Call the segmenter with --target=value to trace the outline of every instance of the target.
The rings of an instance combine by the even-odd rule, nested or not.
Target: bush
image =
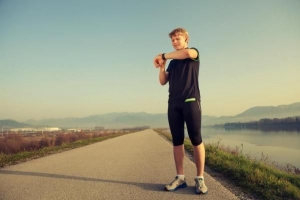
[[[0,152],[8,154],[9,153],[16,153],[22,150],[23,144],[24,146],[25,141],[22,135],[16,134],[10,134],[6,136],[5,137],[0,139]]]
[[[47,137],[43,137],[45,138],[42,138],[39,142],[40,147],[46,147],[50,146],[50,141]]]
[[[23,145],[25,146],[23,150],[30,151],[32,151],[40,149],[41,147],[39,143],[39,141],[29,141]]]
[[[113,133],[110,134],[106,133],[89,133],[81,132],[79,133],[65,133],[67,134],[60,133],[56,135],[52,134],[54,133],[49,134],[45,134],[45,132],[42,138],[38,139],[35,137],[29,137],[31,136],[27,134],[25,138],[22,134],[9,134],[2,138],[0,138],[0,154],[13,154],[18,153],[24,151],[33,151],[41,149],[45,147],[61,146],[65,143],[71,143],[80,140],[84,140],[92,138],[103,137],[103,136],[112,135]]]
[[[55,146],[59,146],[63,144],[64,143],[66,143],[66,139],[67,141],[65,134],[60,134],[56,136],[55,142]]]
[[[81,131],[78,135],[80,140],[88,139],[89,137],[90,136],[82,132]]]

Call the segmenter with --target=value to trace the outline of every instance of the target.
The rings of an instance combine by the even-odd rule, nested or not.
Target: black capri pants
[[[202,115],[201,106],[200,102],[196,101],[189,101],[191,102],[186,102],[170,103],[169,101],[168,108],[168,116],[169,126],[171,131],[173,146],[178,146],[183,144],[184,142],[184,123],[186,123],[188,134],[192,144],[195,146],[197,146],[202,143],[201,128],[201,119]]]

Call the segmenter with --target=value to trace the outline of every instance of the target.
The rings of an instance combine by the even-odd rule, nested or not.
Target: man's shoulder
[[[199,61],[200,57],[199,51],[198,48],[194,47],[190,47],[189,49],[194,49],[197,53],[197,57],[194,59],[191,60],[198,61]]]
[[[193,49],[197,51],[197,52],[199,56],[199,51],[197,47],[189,47],[189,49]]]

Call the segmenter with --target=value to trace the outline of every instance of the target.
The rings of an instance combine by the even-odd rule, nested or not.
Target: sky
[[[117,0],[50,0],[0,0],[0,119],[12,119],[20,121],[31,119],[82,117],[113,112],[132,112],[167,113],[168,85],[160,86],[158,79],[159,70],[153,66],[153,58],[160,53],[174,52],[168,35],[174,28],[182,27],[187,29],[190,36],[189,47],[196,47],[200,54],[200,65],[199,82],[203,115],[224,116],[236,115],[254,106],[272,106],[285,105],[300,101],[300,0],[253,0],[249,1],[231,0],[214,0],[210,1],[196,0],[185,1],[157,0],[150,1],[132,0],[125,1]]]

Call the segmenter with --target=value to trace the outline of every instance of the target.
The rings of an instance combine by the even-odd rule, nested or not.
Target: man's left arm
[[[198,57],[198,51],[194,48],[188,48],[190,49],[186,49],[178,50],[173,52],[167,53],[164,54],[164,58],[167,59],[184,59],[188,58],[193,59],[197,59]],[[163,56],[162,54],[161,56]]]

